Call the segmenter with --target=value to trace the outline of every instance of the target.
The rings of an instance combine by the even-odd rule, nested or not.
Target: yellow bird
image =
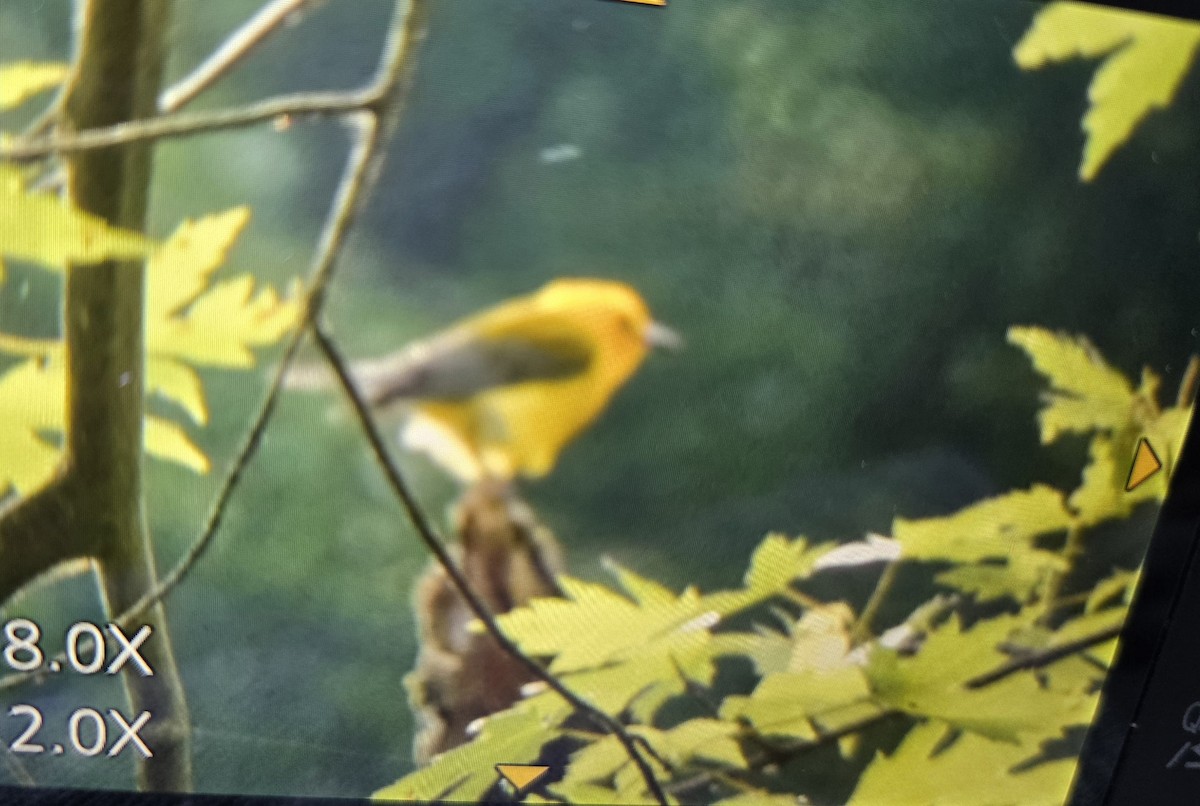
[[[542,476],[551,470],[563,448],[601,413],[608,402],[640,365],[651,347],[679,348],[683,342],[673,330],[653,320],[648,307],[637,291],[623,283],[603,279],[567,278],[554,280],[530,295],[515,298],[456,323],[440,333],[381,358],[354,363],[351,373],[365,398],[377,408],[401,401],[408,406],[402,441],[407,448],[422,451],[464,482],[486,477]],[[294,387],[314,387],[313,374],[301,372],[288,381]]]

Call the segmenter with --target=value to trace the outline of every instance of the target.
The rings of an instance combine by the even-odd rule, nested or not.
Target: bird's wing
[[[591,360],[592,348],[586,341],[560,333],[531,330],[521,333],[483,333],[466,328],[456,328],[379,359],[357,363],[352,371],[369,402],[382,406],[397,400],[427,400],[460,401],[492,388],[530,381],[563,378],[583,371]]]

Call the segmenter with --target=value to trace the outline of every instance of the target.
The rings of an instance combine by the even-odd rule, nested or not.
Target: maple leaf
[[[1200,25],[1165,17],[1070,2],[1055,2],[1040,12],[1013,52],[1018,66],[1027,70],[1075,58],[1102,58],[1088,91],[1090,107],[1081,124],[1087,136],[1078,175],[1084,182],[1093,179],[1110,156],[1124,143],[1153,109],[1168,107],[1193,62],[1200,42]]]
[[[255,365],[254,349],[274,344],[297,323],[303,306],[298,293],[282,299],[270,286],[255,290],[255,279],[247,274],[214,283],[214,276],[249,220],[248,208],[238,208],[181,224],[173,235],[151,254],[146,270],[146,392],[178,405],[195,424],[207,424],[208,412],[203,386],[195,367],[249,368]],[[33,340],[0,333],[0,351],[27,358],[0,376],[0,492],[10,486],[24,495],[49,479],[59,456],[58,434],[63,430],[66,379],[64,346],[60,340]],[[45,231],[12,237],[0,222],[0,253],[13,254],[59,269],[76,260],[136,257],[148,251],[151,242],[134,233],[121,232],[53,200],[31,196],[18,187],[17,195],[27,206],[32,198],[37,204],[20,215],[44,215]],[[148,414],[143,429],[147,453],[205,474],[210,461],[178,423]]]
[[[1026,767],[1020,766],[1037,756],[1037,748],[992,740],[970,733],[963,734],[946,747],[947,730],[943,724],[932,722],[914,727],[892,754],[878,756],[861,777],[848,806],[870,806],[883,803],[921,804],[925,806],[1025,806],[1029,804],[1059,804],[1065,799],[1075,768],[1075,758],[1059,759]]]
[[[1043,397],[1044,405],[1039,414],[1042,444],[1050,444],[1065,433],[1087,433],[1104,429],[1113,430],[1125,426],[1133,416],[1135,390],[1124,374],[1107,364],[1097,350],[1087,339],[1050,331],[1043,328],[1014,326],[1008,329],[1008,341],[1026,352],[1037,371],[1049,381],[1051,388]]]
[[[1025,623],[1019,615],[986,619],[965,630],[956,618],[930,632],[919,652],[910,657],[883,647],[873,648],[866,669],[874,699],[882,706],[941,721],[947,725],[995,740],[1019,743],[1058,732],[1064,726],[1089,722],[1096,698],[1079,691],[1051,690],[1041,687],[1032,674],[1015,674],[982,688],[968,688],[965,682],[1010,660],[1000,649]]]

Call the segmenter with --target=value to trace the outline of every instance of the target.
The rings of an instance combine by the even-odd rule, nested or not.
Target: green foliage
[[[955,618],[930,631],[919,652],[910,657],[883,646],[872,651],[866,669],[875,701],[887,708],[932,719],[954,729],[1013,744],[1025,744],[1043,738],[1047,732],[1057,733],[1060,726],[1087,724],[1095,702],[1082,687],[1064,689],[1042,686],[1033,675],[1011,675],[992,685],[971,689],[962,684],[1001,665],[1010,658],[1000,648],[1010,646],[1029,625],[1027,617],[1020,614],[988,619],[967,629]]]
[[[1168,107],[1193,62],[1200,43],[1200,24],[1071,2],[1055,2],[1042,11],[1013,51],[1017,65],[1027,70],[1075,58],[1102,59],[1088,91],[1090,106],[1081,124],[1087,136],[1078,176],[1085,181],[1093,179],[1116,149],[1129,140],[1137,126],[1155,109]]]
[[[917,560],[952,562],[955,567],[939,575],[939,581],[983,598],[1010,595],[1024,601],[1039,584],[1047,572],[1064,570],[1065,563],[1058,554],[1037,547],[1038,537],[1067,529],[1071,521],[1061,493],[1045,486],[1038,485],[1026,491],[1014,491],[1002,496],[980,502],[950,516],[911,521],[899,517],[893,525],[894,536],[902,544],[903,556]]]
[[[806,781],[772,773],[773,765],[837,741],[854,803],[1039,803],[1060,801],[1072,776],[1075,746],[1067,739],[1089,723],[1115,642],[1104,636],[1123,619],[1136,573],[1126,570],[1080,583],[1069,597],[1063,593],[1096,524],[1128,516],[1135,502],[1161,499],[1187,421],[1187,409],[1159,407],[1157,378],[1147,371],[1137,389],[1082,339],[1024,326],[1008,333],[1050,385],[1040,414],[1043,443],[1074,433],[1089,436],[1093,448],[1079,488],[1064,492],[1041,484],[978,502],[946,517],[895,520],[892,540],[878,537],[841,547],[771,535],[755,551],[742,588],[705,594],[691,587],[678,594],[619,565],[610,566],[620,589],[566,578],[563,598],[541,599],[499,618],[500,627],[527,652],[544,660],[563,683],[601,709],[624,720],[630,735],[654,750],[645,757],[669,792],[739,803],[765,803],[806,793]],[[533,685],[529,699],[483,721],[478,737],[377,793],[376,797],[479,799],[495,781],[492,763],[536,761],[550,742],[566,742],[571,754],[562,779],[548,786],[551,796],[573,802],[647,803],[650,793],[617,737],[591,732],[554,693]],[[863,606],[813,595],[827,572],[877,574],[879,561],[942,568],[927,601],[907,618],[874,636]],[[1115,452],[1126,434],[1151,434],[1168,470],[1134,493],[1108,494],[1116,465],[1127,467],[1133,451]],[[749,660],[757,675],[749,691],[722,691],[716,673],[721,660]],[[886,717],[907,726],[898,746],[870,729]],[[685,703],[711,709],[710,716],[679,717]],[[1008,603],[1006,613],[978,609],[986,598]],[[872,599],[888,597],[891,574],[884,573]],[[1086,648],[1062,654],[1094,635]]]
[[[69,69],[66,64],[55,62],[37,62],[26,61],[0,66],[0,111],[15,108],[31,97],[57,86],[66,78]]]
[[[919,804],[926,806],[959,806],[985,803],[991,806],[1026,806],[1061,803],[1074,771],[1074,759],[1056,759],[1025,769],[1021,767],[1031,755],[1029,746],[991,740],[969,733],[957,735],[935,722],[927,722],[913,728],[893,754],[880,756],[865,772],[850,802],[851,806],[873,806],[884,803]]]
[[[203,387],[195,367],[253,368],[255,360],[252,348],[272,345],[296,324],[301,308],[296,291],[282,299],[270,286],[257,290],[251,274],[214,282],[214,275],[250,218],[247,208],[239,208],[184,224],[160,246],[139,235],[109,226],[95,217],[72,209],[54,196],[27,191],[16,169],[0,165],[0,205],[7,211],[0,224],[0,255],[20,259],[53,271],[87,270],[87,264],[109,259],[148,257],[146,273],[147,315],[147,392],[179,406],[196,425],[209,420]],[[0,333],[0,351],[20,359],[0,375],[0,494],[10,488],[25,495],[50,479],[59,457],[58,434],[62,431],[65,415],[66,366],[63,342]],[[204,474],[210,462],[180,425],[152,414],[145,421],[146,452]]]
[[[29,192],[25,187],[20,172],[12,166],[0,165],[0,208],[6,213],[0,220],[0,256],[26,260],[46,269],[63,271],[68,263],[93,263],[108,259],[144,257],[152,247],[151,243],[138,234],[110,226],[96,217],[67,207],[54,194]]]

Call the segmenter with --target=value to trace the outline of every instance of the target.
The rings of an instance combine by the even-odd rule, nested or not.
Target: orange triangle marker
[[[522,764],[496,764],[495,768],[499,775],[513,786],[516,790],[518,795],[523,794],[526,789],[542,777],[550,770],[550,766]]]
[[[1139,440],[1133,463],[1130,470],[1125,487],[1126,492],[1132,491],[1157,473],[1162,467],[1161,461],[1147,440],[1143,437]]]
[[[626,2],[638,4],[665,7],[667,4],[667,0],[619,0],[622,2]]]

